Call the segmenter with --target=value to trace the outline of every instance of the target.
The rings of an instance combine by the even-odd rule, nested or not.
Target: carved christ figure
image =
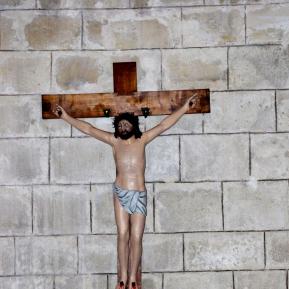
[[[142,242],[147,212],[147,191],[145,185],[145,169],[146,165],[145,156],[145,148],[148,143],[175,124],[188,110],[190,106],[196,103],[195,99],[196,94],[192,94],[180,108],[169,115],[165,118],[156,126],[144,132],[140,132],[138,116],[128,112],[122,113],[114,117],[113,124],[115,129],[114,133],[109,132],[99,129],[84,121],[71,117],[60,105],[56,105],[56,109],[52,112],[58,117],[61,110],[61,118],[82,132],[108,144],[112,147],[113,154],[116,168],[116,178],[112,185],[114,211],[117,230],[117,248],[118,260],[120,267],[120,273],[115,289],[140,289],[140,285],[136,281],[138,267],[140,263],[142,254]],[[129,275],[128,272],[128,259],[129,255],[131,261]],[[130,246],[127,245],[130,241]]]

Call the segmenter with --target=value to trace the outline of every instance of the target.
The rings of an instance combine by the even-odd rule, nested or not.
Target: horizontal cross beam
[[[197,113],[210,113],[210,89],[189,89],[185,90],[150,91],[138,91],[125,95],[120,95],[117,93],[95,93],[73,94],[42,94],[42,119],[52,119],[57,117],[53,112],[57,104],[61,105],[70,116],[78,118],[106,117],[115,116],[122,112],[132,112],[136,115],[140,116],[155,115],[163,115],[170,114],[184,104],[187,99],[196,93],[196,105],[192,106],[186,113],[188,114]]]

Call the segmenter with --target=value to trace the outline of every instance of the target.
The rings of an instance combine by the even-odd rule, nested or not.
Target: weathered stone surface
[[[225,182],[223,185],[224,199],[224,224],[225,230],[264,230],[287,229],[289,228],[288,186],[288,181],[272,181],[260,182],[235,182],[229,183]]]
[[[289,10],[289,1],[288,4],[278,5],[261,5],[248,6],[246,10],[247,32],[247,43],[251,44],[264,43],[279,43],[285,45],[289,45],[289,24],[288,20]]]
[[[281,232],[265,232],[266,246],[266,268],[275,269],[284,269],[289,267],[289,231],[283,231],[285,232],[279,231]]]
[[[70,127],[72,127],[63,120],[47,119],[43,119],[42,116],[41,95],[1,95],[0,100],[0,137],[36,137],[59,136],[71,136]]]
[[[184,235],[185,255],[185,270],[227,270],[258,269],[264,269],[264,254],[263,233],[251,232],[211,232],[209,233],[188,233]]]
[[[92,229],[92,233],[103,234],[109,234],[113,233],[116,234],[117,230],[114,212],[113,194],[112,187],[112,183],[110,184],[99,184],[91,186],[91,199]],[[153,220],[153,184],[145,184],[147,191],[147,214],[145,228],[145,232],[150,232],[154,231]]]
[[[8,186],[0,186],[0,235],[19,235],[30,234],[32,231],[32,219],[31,212],[32,208],[31,191],[32,191],[31,187],[27,187],[15,186],[16,187]]]
[[[285,47],[271,45],[273,46],[254,46],[232,47],[229,48],[229,89],[264,89],[287,88],[289,87],[289,46]]]
[[[73,276],[55,276],[55,289],[100,289],[107,288],[107,276],[105,275],[75,275]]]
[[[0,275],[13,275],[15,271],[14,264],[15,253],[14,246],[14,242],[13,238],[9,238],[5,237],[7,238],[0,238]],[[1,280],[0,283],[1,285]]]
[[[228,5],[245,4],[249,4],[247,5],[254,4],[262,4],[279,3],[288,3],[288,0],[205,0],[205,4],[208,5],[213,5],[217,4],[224,5]]]
[[[115,273],[117,272],[117,239],[116,235],[90,235],[88,236],[79,236],[79,273],[104,273],[108,272]]]
[[[289,131],[289,90],[287,91],[277,91],[276,95],[277,113],[277,131]]]
[[[205,133],[223,133],[246,132],[271,132],[275,131],[275,99],[273,91],[257,91],[253,92],[234,91],[230,92],[212,92],[210,95],[211,109],[210,113],[204,115],[204,129]]]
[[[282,179],[288,179],[289,175],[289,133],[275,133],[273,134],[257,134],[251,136],[251,160],[252,176],[259,179],[275,179],[273,178]]]
[[[18,9],[35,8],[35,0],[1,0],[0,5],[0,9]]]
[[[24,289],[22,288],[29,289],[34,289],[38,288],[45,289],[53,289],[53,276],[11,276],[9,277],[1,277],[0,280],[0,289],[5,289],[9,288],[14,289]]]
[[[53,91],[58,92],[64,91],[79,92],[113,92],[113,62],[118,62],[133,61],[137,62],[137,67],[138,91],[151,90],[160,90],[161,86],[161,57],[160,52],[155,50],[151,51],[147,50],[130,50],[126,51],[114,51],[66,52],[53,52],[53,64],[52,85]]]
[[[203,0],[131,0],[130,3],[131,7],[144,7],[163,6],[186,6],[203,5]]]
[[[93,138],[56,138],[51,140],[51,183],[63,183],[67,184],[105,182],[111,182],[115,177],[115,167],[112,152],[112,147],[105,143]]]
[[[39,8],[48,9],[61,9],[65,8],[69,9],[78,8],[124,8],[129,7],[129,0],[51,0],[37,0],[38,6]]]
[[[42,184],[48,182],[48,156],[49,152],[48,145],[48,139],[38,139],[0,139],[0,184],[9,185],[38,183]]]
[[[41,50],[66,49],[81,49],[81,15],[79,11],[73,11],[69,10],[64,12],[62,11],[40,11],[30,10],[28,11],[7,11],[1,13],[1,49],[10,50],[34,49]]]
[[[84,12],[84,47],[90,49],[126,49],[149,48],[166,48],[181,47],[181,10],[176,8],[166,9],[157,9],[147,9],[143,10],[135,9],[87,11]]]
[[[151,272],[155,271],[158,272],[162,272],[179,271],[183,270],[183,240],[182,234],[145,234],[143,238],[142,270]],[[151,261],[154,260],[154,262]]]
[[[0,54],[0,86],[1,94],[5,94],[30,93],[45,93],[49,90],[50,84],[50,75],[51,57],[49,52],[5,52],[1,51]]]
[[[233,287],[232,272],[187,272],[185,273],[164,273],[164,288],[169,289],[179,288],[180,289],[192,288],[205,289],[232,289]]]
[[[236,289],[245,289],[243,288],[252,289],[286,289],[286,272],[284,271],[238,271],[234,272],[235,279],[234,277],[234,280]]]
[[[69,234],[90,233],[90,215],[89,192],[89,186],[57,186],[46,185],[42,186],[33,186],[33,197],[34,233],[39,234]]]
[[[155,184],[155,224],[157,233],[158,232],[207,231],[222,230],[222,213],[221,190],[220,184],[216,183],[167,183],[165,184]]]
[[[170,49],[162,50],[162,74],[163,84],[162,86],[163,90],[202,88],[206,88],[210,87],[210,90],[227,89],[227,55],[226,48],[193,48],[191,49]]]
[[[56,237],[48,236],[43,236],[39,237],[16,237],[16,275],[25,274],[76,274],[77,268],[77,241],[75,236],[54,236]]]
[[[182,11],[182,23],[183,45],[185,47],[194,47],[220,45],[241,44],[245,44],[245,10],[243,6],[221,7],[211,6],[213,7],[200,7],[184,8]]]
[[[153,139],[146,147],[146,157],[147,161],[145,174],[145,178],[147,182],[156,181],[173,182],[179,180],[179,141],[178,136],[163,136]]]
[[[249,142],[248,135],[242,134],[236,134],[232,135],[196,135],[192,136],[188,135],[184,135],[180,136],[181,178],[182,181],[193,181],[216,180],[239,180],[246,179],[249,175]]]

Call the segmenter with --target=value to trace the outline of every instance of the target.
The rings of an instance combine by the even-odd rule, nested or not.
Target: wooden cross
[[[196,93],[196,105],[192,106],[186,113],[188,114],[195,113],[210,113],[210,89],[204,89],[169,90],[165,91],[137,91],[137,81],[136,62],[121,62],[113,64],[114,93],[95,93],[73,94],[42,94],[42,119],[58,118],[53,112],[57,103],[61,105],[71,117],[80,118],[105,117],[115,116],[122,112],[132,112],[136,115],[140,116],[172,114],[171,113],[185,103],[186,99]]]
[[[132,112],[136,115],[142,115],[146,117],[149,115],[159,115],[170,114],[184,104],[187,99],[196,93],[196,105],[192,106],[186,113],[188,114],[195,113],[210,113],[210,89],[204,89],[171,90],[167,91],[137,91],[137,83],[136,62],[122,62],[113,64],[114,93],[95,93],[73,94],[46,94],[42,95],[42,119],[58,118],[53,112],[57,103],[61,105],[67,112],[71,116],[77,118],[106,117],[115,116],[122,112]],[[140,261],[136,281],[140,289],[141,288],[142,274],[142,262]],[[120,264],[117,260],[117,279],[120,280]],[[130,265],[131,261],[129,257],[128,271],[130,271]]]

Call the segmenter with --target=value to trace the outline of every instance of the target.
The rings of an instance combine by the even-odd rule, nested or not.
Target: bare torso
[[[129,141],[122,140],[121,138],[117,138],[112,146],[113,152],[116,168],[116,184],[123,188],[130,190],[137,190],[144,191],[146,190],[145,183],[145,168],[146,164],[145,153],[145,142],[143,141],[143,137],[139,138],[132,137]]]

